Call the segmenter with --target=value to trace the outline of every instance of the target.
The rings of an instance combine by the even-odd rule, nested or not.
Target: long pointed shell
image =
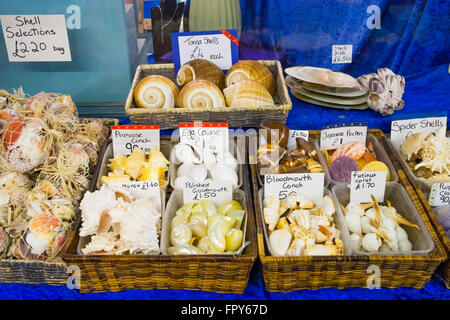
[[[273,99],[268,90],[263,86],[257,82],[252,80],[241,80],[235,84],[228,87],[224,89],[224,93],[226,101],[228,106],[237,107],[254,107],[270,105],[274,105]]]
[[[216,85],[221,89],[225,88],[224,87],[224,74],[220,68],[216,65],[208,60],[198,59],[194,59],[184,64],[179,70],[177,74],[177,81],[178,85],[183,86],[193,81],[200,80],[207,80],[212,82]]]
[[[139,81],[134,90],[134,101],[138,108],[161,108],[166,109],[175,107],[178,97],[179,91],[175,84],[169,79],[163,76],[157,75],[150,75]]]
[[[196,80],[184,86],[180,92],[178,100],[178,107],[183,108],[196,109],[221,108],[226,106],[224,97],[220,89],[213,83],[207,80]]]
[[[261,84],[268,90],[271,95],[275,94],[275,79],[273,75],[269,69],[263,64],[257,61],[251,60],[241,60],[232,66],[228,71],[225,78],[226,88],[242,80],[247,79],[254,80]]]

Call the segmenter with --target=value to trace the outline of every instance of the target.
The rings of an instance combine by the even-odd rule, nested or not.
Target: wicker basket
[[[251,169],[256,218],[259,256],[263,267],[263,276],[267,290],[278,292],[289,292],[294,290],[327,288],[368,287],[374,274],[369,267],[374,266],[380,268],[380,285],[387,288],[404,287],[422,288],[430,279],[437,266],[446,259],[446,254],[431,225],[424,210],[402,170],[398,170],[399,181],[405,188],[417,209],[431,236],[435,245],[434,250],[428,255],[400,255],[396,256],[380,255],[321,256],[295,257],[276,257],[267,255],[268,251],[264,240],[261,208],[256,204],[260,203],[258,188],[256,166],[251,164]],[[384,135],[381,130],[369,130],[368,132],[379,138]],[[320,131],[310,131],[310,137],[320,136]],[[249,159],[250,163],[255,163],[255,159]]]
[[[0,259],[0,283],[12,283],[35,284],[45,284],[58,286],[67,284],[67,280],[69,276],[67,266],[59,255],[56,258],[50,261],[34,261],[10,259]],[[118,124],[118,119],[101,119],[105,126],[109,127],[112,125]],[[106,148],[106,142],[102,147],[99,156],[101,158]],[[93,185],[95,181],[96,171],[94,171],[90,184]]]
[[[290,99],[283,75],[283,71],[280,62],[276,60],[260,60],[263,64],[267,66],[273,74],[276,80],[277,87],[276,94],[273,96],[275,104],[271,106],[255,107],[250,106],[243,108],[213,108],[206,111],[201,111],[177,108],[169,109],[157,109],[153,110],[149,109],[137,108],[134,103],[133,92],[136,85],[141,79],[149,75],[162,75],[170,79],[176,83],[173,64],[140,65],[137,69],[125,106],[125,111],[134,124],[152,124],[159,125],[161,129],[177,129],[180,122],[192,122],[196,121],[211,122],[228,122],[230,127],[253,127],[259,125],[263,120],[268,119],[285,122],[292,107],[292,103]]]
[[[80,292],[84,293],[91,292],[114,292],[132,289],[138,289],[149,290],[154,289],[197,290],[225,293],[242,293],[246,287],[250,276],[250,272],[257,255],[256,229],[249,180],[244,178],[243,190],[246,195],[247,219],[246,241],[250,241],[249,245],[245,248],[243,253],[239,255],[186,255],[182,256],[166,255],[145,255],[92,256],[77,254],[77,245],[79,240],[78,229],[70,234],[68,244],[63,250],[62,259],[69,265],[75,265],[79,267],[81,273]],[[249,176],[248,167],[243,165],[243,176]]]
[[[406,175],[414,190],[420,202],[424,208],[437,234],[439,239],[442,243],[448,258],[450,255],[450,240],[434,212],[428,201],[426,194],[429,194],[430,190],[428,186],[423,183],[419,183],[412,175],[406,173]],[[391,155],[392,162],[397,168],[401,168],[407,166],[406,162],[398,158],[398,153],[393,150],[393,146],[389,140],[385,135],[382,139],[382,143]],[[448,260],[440,266],[440,270],[446,287],[450,289],[450,261]]]

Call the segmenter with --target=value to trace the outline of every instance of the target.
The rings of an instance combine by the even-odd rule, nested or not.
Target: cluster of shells
[[[242,60],[233,65],[225,75],[220,68],[210,61],[201,59],[194,59],[184,64],[177,73],[176,80],[178,86],[168,78],[160,75],[149,75],[138,82],[134,90],[134,99],[136,106],[140,108],[159,109],[182,108],[201,110],[205,109],[231,107],[253,107],[274,105],[273,95],[276,89],[275,78],[269,69],[262,63],[252,60]],[[181,87],[180,91],[177,86]]]

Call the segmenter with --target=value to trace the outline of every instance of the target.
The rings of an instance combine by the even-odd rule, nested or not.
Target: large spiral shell
[[[268,90],[263,86],[257,82],[252,80],[241,80],[235,84],[224,89],[224,93],[227,105],[234,107],[254,107],[270,105],[274,105],[273,99]]]
[[[178,107],[183,108],[195,109],[199,109],[218,108],[226,106],[224,97],[221,90],[213,83],[207,80],[197,80],[191,82],[184,86],[180,92],[178,103]]]
[[[216,65],[208,60],[198,59],[194,59],[184,64],[179,70],[177,74],[177,81],[178,85],[183,86],[193,81],[200,80],[208,80],[214,83],[221,91],[224,87],[224,74],[220,68]]]
[[[138,108],[160,108],[164,109],[173,108],[176,106],[179,91],[175,84],[171,80],[166,77],[158,75],[150,75],[139,81],[134,90],[134,101]]]
[[[241,80],[247,79],[254,80],[261,84],[268,90],[271,95],[275,94],[276,89],[275,80],[273,75],[269,69],[263,64],[257,61],[253,60],[241,60],[232,66],[228,71],[226,75],[225,80],[226,88],[236,83]]]

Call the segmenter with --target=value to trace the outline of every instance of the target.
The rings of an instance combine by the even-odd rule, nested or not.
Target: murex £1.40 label
[[[429,198],[429,202],[431,206],[445,206],[450,204],[450,182],[446,182],[448,183],[437,183],[433,184],[431,189]]]
[[[385,193],[386,184],[387,172],[383,171],[352,171],[351,175],[350,194],[350,201],[356,203],[368,203],[373,201],[370,195],[374,195],[378,202],[383,202]]]
[[[335,149],[341,145],[350,142],[358,141],[365,144],[366,142],[367,130],[367,126],[363,125],[355,125],[353,126],[339,126],[327,128],[321,130],[320,145],[321,150]]]
[[[147,155],[155,145],[159,150],[160,144],[160,133],[159,126],[147,125],[120,125],[120,126],[111,126],[114,157],[121,155],[130,155],[134,148],[138,147],[145,151]]]
[[[264,177],[264,197],[271,196],[277,197],[281,200],[285,199],[290,194],[294,192],[312,201],[317,205],[321,205],[323,196],[324,180],[324,173],[300,173],[296,174],[266,174]]]
[[[420,118],[401,120],[396,120],[391,122],[391,139],[392,143],[396,149],[399,149],[401,145],[408,136],[412,134],[428,131],[433,132],[439,131],[438,130],[443,127],[446,127],[447,121],[447,116],[440,116],[438,117],[432,117]]]
[[[202,200],[212,200],[215,204],[220,205],[224,202],[232,200],[232,196],[233,190],[232,185],[230,181],[208,180],[202,182],[186,181],[183,190],[183,203],[198,202]]]

